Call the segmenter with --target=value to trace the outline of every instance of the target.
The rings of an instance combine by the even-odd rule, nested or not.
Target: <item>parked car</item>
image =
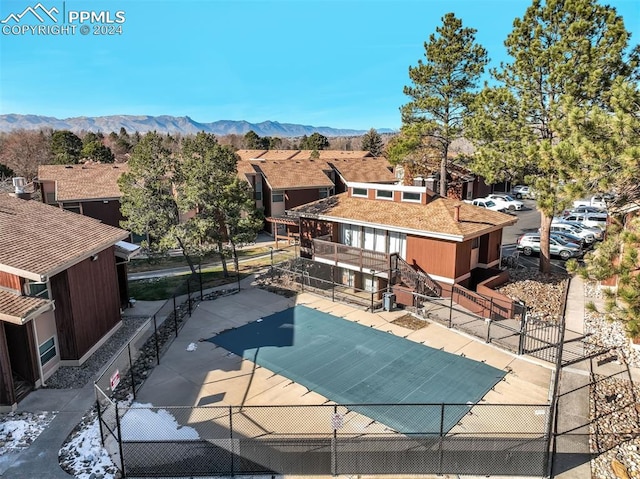
[[[550,244],[550,253],[559,257],[564,260],[582,256],[583,252],[582,248],[577,244],[567,242],[555,236],[550,236],[549,242]],[[517,249],[527,256],[540,252],[540,233],[526,233],[519,238],[517,242]]]
[[[598,213],[607,214],[607,211],[605,209],[593,206],[581,206],[569,210],[565,210],[565,211],[562,216],[568,216],[569,214],[576,213]]]
[[[604,230],[606,228],[608,215],[601,213],[571,213],[564,217],[564,220],[567,221],[578,222],[588,227],[598,227]]]
[[[590,243],[587,243],[585,239],[579,236],[560,230],[562,229],[552,227],[550,232],[551,236],[559,237],[561,239],[566,242],[573,243],[583,248],[587,247]]]
[[[484,198],[479,198],[472,200],[463,200],[467,203],[494,211],[505,212],[506,208],[497,204],[492,200]]]
[[[587,244],[592,244],[595,242],[596,238],[594,234],[586,229],[575,226],[568,223],[558,222],[552,222],[550,229],[551,233],[560,233],[569,234],[579,238]]]
[[[613,199],[613,195],[609,194],[603,195],[596,195],[589,197],[591,198],[577,200],[573,202],[574,209],[583,206],[591,206],[599,208],[606,209],[607,207],[607,201],[611,201]]]
[[[535,198],[535,194],[531,187],[524,185],[517,185],[512,188],[512,196],[518,199],[527,198]]]
[[[511,211],[517,210],[521,210],[524,204],[520,201],[516,200],[509,195],[505,194],[491,194],[485,198],[490,199],[500,206],[502,206],[507,209]]]
[[[570,221],[564,218],[553,218],[552,225],[560,223],[572,225],[580,230],[586,231],[594,236],[596,240],[602,240],[604,237],[604,230],[598,227],[589,227],[579,222],[574,221]]]

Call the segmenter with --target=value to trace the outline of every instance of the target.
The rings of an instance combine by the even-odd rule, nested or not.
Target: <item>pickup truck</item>
[[[606,197],[602,195],[595,195],[590,198],[577,200],[573,202],[573,207],[576,208],[583,206],[592,206],[606,210],[607,206],[606,201]]]
[[[505,207],[500,205],[496,204],[493,200],[485,198],[479,198],[472,200],[464,200],[465,203],[495,211],[504,212],[506,211]]]

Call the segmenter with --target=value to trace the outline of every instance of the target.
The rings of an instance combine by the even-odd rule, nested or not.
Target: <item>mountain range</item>
[[[77,117],[62,119],[38,115],[5,114],[0,116],[0,132],[7,132],[20,129],[35,130],[43,129],[68,130],[76,132],[85,131],[101,132],[106,134],[113,131],[117,133],[124,127],[130,134],[136,131],[143,133],[154,131],[161,133],[180,133],[186,135],[193,134],[203,131],[217,135],[237,134],[243,135],[252,130],[259,136],[290,137],[308,136],[316,132],[328,137],[341,136],[358,136],[364,134],[366,130],[332,128],[324,126],[317,127],[313,126],[269,121],[257,123],[252,123],[245,121],[221,120],[209,123],[196,122],[188,116],[178,117],[165,115],[159,116],[116,115],[95,117]],[[396,130],[384,128],[376,130],[380,133],[392,133]]]

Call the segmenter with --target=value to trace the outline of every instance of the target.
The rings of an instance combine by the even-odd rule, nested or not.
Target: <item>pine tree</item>
[[[612,7],[599,5],[595,0],[549,0],[544,3],[535,0],[522,17],[514,20],[514,28],[505,41],[508,53],[514,61],[502,65],[500,70],[492,72],[498,84],[484,89],[477,99],[474,115],[468,123],[467,134],[474,139],[477,149],[472,169],[490,182],[500,181],[507,175],[524,179],[535,188],[537,206],[541,216],[541,238],[540,271],[550,272],[549,232],[553,214],[563,209],[575,198],[583,193],[589,170],[598,166],[587,162],[580,145],[585,137],[580,131],[580,118],[588,117],[597,105],[609,110],[610,90],[617,78],[631,75],[637,63],[635,53],[627,60],[624,55],[629,37],[622,20]]]
[[[370,152],[374,157],[378,157],[382,155],[383,151],[383,142],[381,137],[377,131],[372,127],[368,132],[363,135],[362,140],[361,149]]]
[[[391,150],[391,161],[397,164],[409,160],[416,162],[424,162],[424,154],[431,156],[436,151],[440,180],[440,196],[447,197],[447,163],[450,145],[454,140],[463,136],[463,121],[469,114],[469,107],[474,97],[474,91],[488,61],[486,50],[475,41],[475,29],[463,27],[462,22],[452,13],[447,13],[442,19],[442,23],[424,44],[425,52],[425,60],[419,60],[417,67],[409,67],[409,75],[412,85],[404,87],[404,92],[412,100],[401,108],[403,126]],[[434,162],[429,157],[429,163]]]

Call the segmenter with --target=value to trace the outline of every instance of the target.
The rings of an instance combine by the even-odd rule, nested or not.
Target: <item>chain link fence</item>
[[[424,474],[522,475],[543,477],[548,440],[544,432],[549,410],[547,405],[469,404],[371,404],[337,405],[327,404],[314,406],[229,406],[182,408],[119,408],[117,416],[122,434],[121,449],[125,476],[138,477],[172,476],[177,477],[246,474]],[[179,426],[176,433],[158,433],[157,423],[139,421],[140,416],[149,417],[149,413],[171,415]],[[408,419],[416,426],[400,432],[372,418],[393,416]],[[172,437],[172,434],[190,435],[189,439]]]

